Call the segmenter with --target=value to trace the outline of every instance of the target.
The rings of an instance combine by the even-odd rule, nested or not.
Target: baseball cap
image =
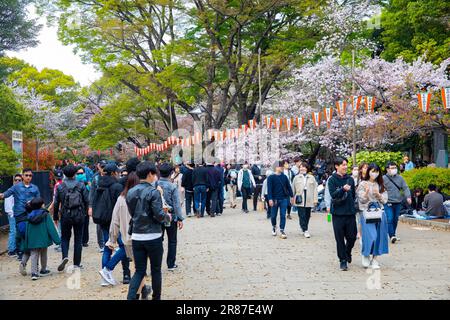
[[[56,179],[63,179],[64,176],[63,171],[58,169],[59,170],[55,170],[54,175]]]
[[[105,173],[109,173],[118,172],[118,168],[116,164],[112,163],[108,163],[104,168],[105,169],[103,169]]]

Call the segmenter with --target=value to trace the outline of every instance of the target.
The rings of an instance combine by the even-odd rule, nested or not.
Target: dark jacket
[[[173,221],[183,221],[184,219],[182,213],[182,209],[180,203],[180,198],[179,194],[178,185],[170,181],[169,178],[163,178],[161,177],[157,183],[163,190],[164,198],[167,204],[172,207],[174,216],[173,217]]]
[[[186,191],[190,191],[193,192],[193,174],[194,170],[186,167],[186,168],[183,174],[182,179],[181,185]]]
[[[328,185],[331,198],[331,206],[330,211],[332,215],[340,216],[351,215],[356,215],[355,203],[355,199],[356,195],[355,185],[354,181],[352,177],[348,175],[341,176],[335,173],[329,178]],[[347,192],[345,201],[337,205],[334,200],[342,199]],[[343,186],[348,184],[352,187],[348,192],[344,191]]]
[[[209,184],[209,188],[212,190],[218,190],[220,187],[222,179],[220,172],[213,166],[215,165],[209,165],[205,168],[207,168],[207,172]]]
[[[266,178],[262,175],[261,174],[261,170],[257,165],[253,165],[251,169],[252,174],[254,178],[256,185],[258,185],[262,186],[265,179]]]
[[[33,224],[29,222],[26,222],[26,226],[25,239],[22,245],[21,251],[33,249],[46,248],[50,246],[54,243],[58,245],[62,242],[60,238],[53,222],[47,210],[43,209],[39,209],[31,212],[28,216],[38,214],[43,214],[43,218],[41,222],[37,224]]]
[[[210,185],[208,177],[208,168],[206,167],[202,166],[194,169],[192,181],[193,185],[193,187],[201,185],[205,185],[208,189],[210,186]]]
[[[55,221],[59,221],[59,216],[64,216],[65,213],[64,202],[68,189],[73,189],[77,185],[82,195],[84,205],[83,209],[86,210],[86,215],[89,205],[89,194],[86,187],[84,183],[76,181],[75,179],[65,179],[62,184],[60,184],[56,190],[56,194],[54,198],[54,211],[53,218]],[[61,210],[60,208],[61,205]]]
[[[224,187],[225,183],[225,171],[223,167],[219,165],[216,165],[215,168],[219,173],[220,175],[220,179],[221,187]]]
[[[267,186],[268,200],[282,200],[290,198],[288,197],[293,197],[293,192],[289,181],[286,175],[282,174],[278,175],[279,174],[273,174],[268,177]]]
[[[99,177],[97,189],[100,187],[107,188],[109,191],[111,199],[111,208],[114,208],[118,198],[123,190],[122,186],[115,177],[106,175]],[[103,203],[100,199],[97,198],[95,193],[93,200],[93,209],[100,212],[106,210],[107,204]]]
[[[151,184],[146,182],[142,182],[131,189],[130,189],[127,195],[126,200],[129,211],[132,218],[132,233],[138,234],[161,233],[162,229],[161,223],[169,221],[170,217],[163,211],[162,204],[161,195],[157,189]]]

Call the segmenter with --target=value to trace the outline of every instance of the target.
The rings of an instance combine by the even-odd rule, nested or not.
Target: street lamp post
[[[207,112],[203,106],[200,105],[193,109],[194,110],[189,111],[189,114],[193,115],[197,115],[200,119],[201,123],[201,148],[202,158],[203,156],[203,144],[204,126],[205,126],[204,123],[205,117]],[[195,134],[195,129],[194,132]]]

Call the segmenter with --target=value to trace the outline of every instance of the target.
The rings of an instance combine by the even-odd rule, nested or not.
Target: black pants
[[[88,244],[89,240],[89,222],[90,218],[89,215],[86,215],[85,220],[83,227],[83,229],[82,244],[84,245]]]
[[[351,257],[351,252],[353,248],[354,244],[356,240],[357,230],[355,215],[351,215],[339,216],[333,215],[332,220],[335,237],[337,248],[337,254],[340,261],[348,261]]]
[[[248,198],[251,194],[251,189],[249,188],[242,187],[241,190],[243,202],[242,203],[242,210],[247,211],[248,209],[247,202]]]
[[[224,198],[224,190],[223,185],[221,185],[218,191],[217,211],[217,213],[223,214]]]
[[[262,189],[262,185],[256,185],[256,187],[254,191],[253,198],[253,208],[255,212],[257,209],[258,198],[261,194]]]
[[[185,190],[185,201],[186,215],[191,215],[193,210],[194,196],[193,190],[192,192]]]
[[[168,268],[172,268],[175,264],[176,259],[177,243],[177,222],[173,221],[172,220],[170,227],[166,227],[163,225],[162,241],[164,241],[164,237],[165,231],[167,234],[168,241],[168,245],[167,264]]]
[[[68,254],[71,236],[72,234],[72,228],[74,233],[74,252],[73,265],[79,266],[81,262],[82,248],[83,223],[79,224],[73,224],[71,220],[63,217],[61,219],[61,240],[62,258],[68,258]]]
[[[303,232],[308,231],[308,228],[311,215],[311,208],[307,207],[297,207],[299,218],[299,220],[300,226]]]
[[[219,190],[218,189],[214,189],[214,190],[211,189],[208,191],[209,199],[210,208],[209,213],[212,215],[214,215],[218,213],[219,205],[218,198],[219,194]]]
[[[267,215],[267,219],[269,219],[271,216],[271,208],[269,204],[269,200],[267,199],[267,195],[265,195],[265,207]]]
[[[291,213],[292,205],[291,207],[290,201],[287,208],[287,215],[290,215]]]
[[[212,191],[210,187],[209,189],[206,193],[206,202],[205,209],[207,214],[210,215],[211,213],[211,199]]]
[[[161,268],[163,253],[163,244],[161,236],[160,238],[149,241],[132,241],[132,247],[135,266],[135,272],[130,282],[127,298],[129,300],[135,300],[136,298],[137,292],[145,275],[146,275],[147,263],[148,257],[150,260],[151,274],[152,280],[153,300],[160,300],[161,296],[162,278]]]

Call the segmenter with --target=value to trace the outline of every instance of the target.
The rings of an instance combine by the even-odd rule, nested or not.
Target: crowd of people
[[[334,172],[328,175],[327,164],[323,159],[318,159],[313,167],[300,158],[280,161],[270,168],[257,164],[184,163],[174,166],[169,162],[154,163],[133,158],[122,164],[101,160],[93,169],[84,164],[67,164],[53,173],[55,179],[53,201],[46,206],[37,186],[31,183],[33,174],[32,169],[24,169],[22,174],[14,175],[14,185],[0,195],[0,199],[5,198],[5,211],[9,214],[10,232],[7,254],[19,260],[19,273],[27,275],[27,263],[31,258],[31,279],[36,280],[51,273],[47,268],[47,248],[56,243],[55,250],[61,253],[61,261],[57,268],[60,273],[65,270],[69,261],[70,242],[73,234],[73,267],[82,269],[82,248],[89,246],[89,226],[91,219],[96,225],[96,236],[101,258],[99,276],[101,286],[114,286],[118,284],[112,273],[120,262],[123,273],[122,283],[129,285],[127,299],[161,298],[163,245],[167,237],[167,267],[169,271],[176,271],[177,232],[183,229],[185,217],[205,218],[205,214],[212,218],[223,215],[226,198],[230,209],[238,207],[237,198],[242,197],[242,214],[250,214],[248,199],[252,202],[253,211],[265,211],[272,228],[272,235],[287,239],[286,224],[292,213],[298,214],[299,228],[305,238],[311,238],[309,223],[312,211],[326,210],[331,216],[340,270],[346,271],[352,260],[352,250],[357,239],[361,241],[362,267],[381,268],[376,257],[389,253],[389,243],[394,244],[400,239],[397,233],[398,220],[405,202],[424,215],[442,216],[446,214],[443,197],[434,184],[429,186],[429,192],[425,197],[422,190],[410,191],[405,181],[399,173],[397,163],[388,162],[386,175],[374,162],[353,167],[350,175],[346,158],[337,157],[333,164]],[[146,284],[147,261],[150,261],[151,286]],[[134,274],[131,276],[130,261],[134,262]],[[411,168],[405,161],[405,171]]]

